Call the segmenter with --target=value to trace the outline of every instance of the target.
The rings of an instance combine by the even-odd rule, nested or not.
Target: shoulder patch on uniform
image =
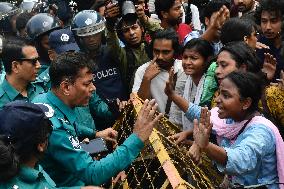
[[[75,150],[80,150],[81,148],[80,143],[77,137],[71,136],[68,137],[68,138],[72,145]]]

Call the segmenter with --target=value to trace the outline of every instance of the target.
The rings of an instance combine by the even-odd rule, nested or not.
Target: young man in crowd
[[[221,28],[224,23],[230,16],[230,10],[229,12],[230,4],[225,0],[212,0],[205,5],[201,20],[205,27],[204,30],[198,31],[194,31],[190,33],[186,36],[183,44],[185,45],[187,42],[194,38],[196,38],[200,37],[210,42],[212,45],[214,49],[215,54],[217,54],[221,48],[222,46],[221,42],[220,41],[220,34]]]
[[[92,65],[86,58],[85,54],[81,53],[68,52],[59,55],[55,62],[52,63],[50,67],[51,91],[38,96],[33,102],[49,104],[55,111],[54,118],[50,119],[53,125],[53,131],[49,139],[49,144],[46,155],[41,164],[58,186],[73,186],[96,185],[100,185],[106,182],[112,177],[129,166],[143,148],[143,144],[148,138],[152,131],[154,125],[156,125],[162,114],[154,118],[154,114],[157,108],[154,100],[149,102],[147,99],[141,113],[133,129],[133,134],[130,135],[121,146],[117,147],[115,151],[99,161],[93,160],[91,156],[85,151],[81,147],[78,139],[77,128],[78,123],[74,109],[79,106],[84,106],[88,105],[92,95],[96,88],[93,83]],[[111,132],[106,134],[112,138],[116,137],[115,133]]]
[[[257,49],[257,54],[261,61],[261,63],[263,63],[265,58],[265,53],[269,53],[275,57],[277,62],[275,75],[273,81],[280,78],[280,74],[281,70],[284,70],[284,58],[280,53],[282,45],[281,34],[281,23],[283,22],[282,18],[284,14],[284,2],[281,0],[264,0],[260,2],[260,4],[255,13],[256,23],[260,25],[262,33],[263,34],[259,37],[258,41],[268,46],[270,48],[268,49]]]
[[[159,111],[168,114],[170,109],[171,102],[167,102],[167,96],[164,92],[164,88],[167,80],[169,76],[168,71],[173,67],[177,75],[176,90],[180,92],[183,90],[185,82],[185,75],[183,71],[181,61],[174,58],[178,52],[179,48],[178,37],[173,29],[168,29],[157,32],[153,39],[152,44],[153,59],[151,61],[144,64],[137,69],[135,76],[132,92],[137,93],[139,97],[143,99],[147,99],[152,98],[156,100],[158,104]]]
[[[115,23],[116,19],[119,14],[119,7],[114,4],[108,4],[106,14],[107,38],[107,45],[111,50],[111,55],[118,59],[119,65],[119,69],[122,74],[123,80],[128,92],[131,92],[131,88],[133,84],[133,77],[136,69],[144,63],[150,60],[146,51],[148,46],[144,41],[144,29],[139,19],[138,18],[136,13],[130,13],[123,15],[120,19],[118,23],[115,32]],[[120,42],[119,44],[119,39],[124,43],[125,47],[121,47]]]
[[[182,21],[183,16],[182,5],[180,0],[156,0],[155,3],[155,9],[158,16],[161,21],[161,27],[165,29],[170,28],[172,28],[176,30],[179,38],[179,42],[182,43],[184,39],[185,36],[193,30],[186,24],[183,24]]]
[[[33,85],[31,82],[35,81],[41,66],[38,60],[39,58],[36,48],[32,45],[22,39],[14,37],[9,37],[11,38],[7,38],[3,41],[2,60],[6,74],[5,78],[0,86],[0,109],[9,102],[17,100],[24,100],[29,102],[37,95],[44,92],[44,91],[41,87]]]

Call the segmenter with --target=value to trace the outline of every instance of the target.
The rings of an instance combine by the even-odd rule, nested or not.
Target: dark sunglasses
[[[37,65],[35,64],[39,61],[39,57],[34,57],[36,58],[20,58],[16,60],[21,61],[26,61],[30,62],[34,65]]]

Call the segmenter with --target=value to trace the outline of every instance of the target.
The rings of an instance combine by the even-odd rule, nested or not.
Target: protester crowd
[[[112,177],[117,181],[125,177],[124,171],[136,158],[143,148],[155,126],[163,115],[180,128],[181,132],[168,137],[179,145],[192,140],[188,153],[198,165],[203,152],[213,161],[217,169],[225,175],[221,188],[232,188],[236,185],[248,186],[257,185],[271,189],[284,188],[284,0],[127,0],[94,0],[82,1],[56,0],[24,0],[18,3],[0,2],[0,61],[1,65],[0,82],[0,189],[82,188],[89,189],[104,187]],[[116,140],[119,136],[112,126],[125,107],[135,95],[144,100],[144,104],[135,121],[132,134],[120,145],[116,146]],[[94,159],[81,145],[97,138],[102,138],[115,146],[114,150],[102,159]]]

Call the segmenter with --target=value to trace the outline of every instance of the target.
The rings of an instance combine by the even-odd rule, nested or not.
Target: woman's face
[[[233,59],[228,51],[221,51],[223,52],[219,53],[217,60],[217,67],[215,71],[216,76],[218,80],[219,85],[225,77],[230,73],[234,71],[238,70],[236,61]]]
[[[204,73],[205,61],[206,61],[196,50],[192,49],[185,49],[185,50],[182,56],[182,64],[184,71],[186,75],[197,76],[202,76]]]
[[[235,84],[230,80],[228,78],[224,78],[219,87],[220,93],[218,97],[216,99],[218,109],[219,107],[218,114],[219,118],[223,119],[228,118],[232,118],[232,119],[237,121],[241,119],[242,118],[240,118],[243,112],[243,106],[244,106],[243,102],[239,93],[239,91]]]
[[[245,41],[251,48],[256,49],[257,38],[258,34],[255,30],[254,28],[253,31],[250,35],[251,36],[246,36],[245,39]]]

